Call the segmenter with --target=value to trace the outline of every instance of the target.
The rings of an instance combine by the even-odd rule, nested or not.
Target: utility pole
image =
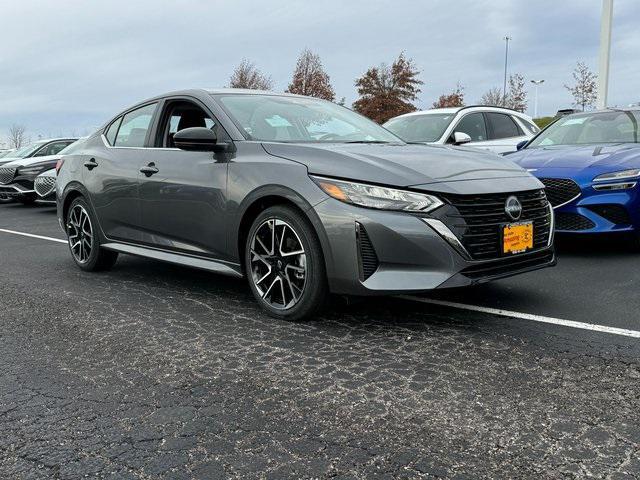
[[[503,94],[503,106],[506,106],[506,94],[507,80],[508,58],[508,53],[509,41],[513,39],[508,35],[504,37],[505,42],[505,54],[504,71]]]
[[[608,101],[608,89],[611,43],[612,20],[613,8],[613,0],[603,0],[601,24],[599,64],[597,106],[598,109],[606,108]]]
[[[538,89],[539,85],[543,84],[545,80],[543,79],[539,79],[541,80],[531,80],[531,81],[535,86],[535,90],[534,111],[534,118],[538,118]]]

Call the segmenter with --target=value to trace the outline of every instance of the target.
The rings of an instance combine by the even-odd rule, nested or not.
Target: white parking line
[[[397,296],[403,299],[442,306],[473,311],[495,315],[563,326],[567,327],[600,332],[636,338],[640,338],[640,331],[631,330],[601,325],[568,320],[557,318],[519,312],[505,310],[447,301],[406,295]]]
[[[519,319],[580,329],[600,332],[636,338],[640,338],[640,331],[638,331],[568,320],[525,313],[492,308],[447,301],[407,295],[399,295],[398,297],[406,300],[460,309]],[[66,244],[67,240],[4,229],[0,229],[1,232]]]
[[[0,233],[1,232],[17,235],[34,238],[46,240],[66,244],[68,240],[58,239],[56,238],[37,235],[21,232],[10,230],[4,229],[0,229]]]

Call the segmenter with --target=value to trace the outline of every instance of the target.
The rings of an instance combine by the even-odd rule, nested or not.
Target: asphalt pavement
[[[243,281],[135,257],[121,257],[112,272],[86,273],[74,267],[65,244],[0,231],[0,478],[564,478],[640,478],[640,367],[638,339],[392,298],[373,299],[348,305],[335,301],[316,321],[292,323],[273,320],[260,311]],[[440,292],[429,297],[640,331],[637,266],[640,255],[623,239],[598,239],[586,242],[561,238],[558,266],[470,289]],[[0,229],[62,239],[53,208],[0,205]]]

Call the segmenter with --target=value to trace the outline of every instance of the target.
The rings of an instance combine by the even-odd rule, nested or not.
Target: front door
[[[216,120],[200,105],[186,99],[173,99],[165,102],[158,126],[152,155],[141,169],[139,191],[143,232],[143,243],[158,248],[207,257],[222,258],[226,245],[225,211],[226,199],[227,165],[223,155],[217,155],[211,152],[193,152],[176,149],[172,142],[174,133],[188,127],[202,127],[215,128],[222,142],[225,136]]]

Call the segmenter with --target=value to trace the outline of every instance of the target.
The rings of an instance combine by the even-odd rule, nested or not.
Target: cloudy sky
[[[26,124],[32,137],[88,133],[122,108],[141,99],[175,89],[225,86],[234,67],[245,57],[273,78],[277,91],[286,89],[298,53],[305,46],[320,54],[339,98],[345,96],[349,104],[357,97],[353,81],[371,66],[393,61],[401,51],[414,60],[425,83],[417,106],[427,108],[442,93],[461,83],[465,88],[467,103],[475,103],[488,88],[502,85],[505,34],[511,35],[509,72],[522,74],[528,79],[546,79],[539,96],[539,113],[552,114],[559,108],[570,106],[571,99],[562,84],[571,82],[571,72],[578,59],[597,69],[601,0],[318,0],[314,1],[280,0],[184,0],[164,3],[157,0],[64,1],[0,0],[0,140],[12,123]],[[640,11],[637,0],[614,0],[614,22],[609,104],[622,105],[640,101],[638,78],[640,71]],[[533,113],[533,89],[530,90],[529,114]]]

